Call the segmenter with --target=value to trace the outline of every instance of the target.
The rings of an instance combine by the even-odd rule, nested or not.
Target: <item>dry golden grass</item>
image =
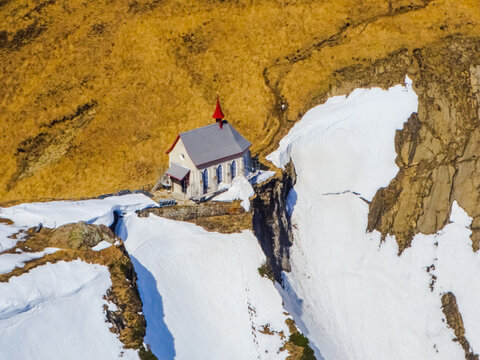
[[[240,214],[217,216],[201,218],[195,219],[190,221],[203,228],[208,231],[218,232],[227,234],[232,233],[236,233],[240,232],[244,230],[251,230],[252,226],[252,214],[248,212],[245,212]]]
[[[480,4],[478,0],[392,1],[371,0],[281,1],[145,1],[86,1],[74,0],[67,2],[20,0],[2,0],[0,5],[0,161],[3,170],[0,174],[0,198],[1,202],[93,196],[126,188],[137,188],[155,183],[167,159],[165,151],[179,132],[210,123],[216,92],[220,93],[223,107],[228,119],[254,144],[252,152],[265,156],[302,113],[335,91],[335,71],[357,64],[370,64],[396,50],[426,47],[452,34],[477,38],[480,34]],[[94,104],[87,112],[77,113],[78,109],[87,104]],[[289,105],[286,111],[279,110],[282,102]]]

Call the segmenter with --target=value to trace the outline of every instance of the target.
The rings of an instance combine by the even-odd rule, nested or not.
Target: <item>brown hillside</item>
[[[355,86],[379,85],[386,86],[402,81],[407,70],[414,81],[416,75],[409,64],[417,49],[432,49],[455,39],[477,39],[480,35],[480,2],[451,0],[382,1],[378,0],[264,1],[114,1],[0,0],[0,164],[0,200],[4,202],[51,198],[73,198],[96,195],[124,188],[138,188],[155,182],[167,159],[165,152],[178,132],[210,123],[216,95],[219,91],[226,116],[254,145],[253,151],[265,156],[304,112],[333,94],[350,91]],[[370,77],[364,77],[364,69],[372,69]],[[478,52],[470,51],[469,56],[478,56]],[[438,75],[443,72],[440,61]]]

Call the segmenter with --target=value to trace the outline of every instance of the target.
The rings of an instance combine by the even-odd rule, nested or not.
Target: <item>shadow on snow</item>
[[[150,349],[158,359],[173,360],[176,354],[174,343],[174,339],[164,320],[165,316],[163,305],[162,297],[158,291],[156,280],[149,270],[145,267],[134,257],[130,255],[133,264],[138,277],[138,286],[143,305],[143,310],[147,324],[146,335],[144,340],[150,347]]]
[[[282,273],[282,285],[276,283],[276,288],[280,293],[284,301],[284,307],[292,316],[298,329],[299,329],[301,333],[309,339],[309,345],[314,351],[317,360],[325,360],[320,350],[312,340],[309,335],[310,335],[307,327],[302,320],[303,313],[303,299],[300,298],[290,283],[287,276],[285,276],[285,273]]]

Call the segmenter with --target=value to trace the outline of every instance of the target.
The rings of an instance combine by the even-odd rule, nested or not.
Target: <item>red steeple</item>
[[[220,103],[219,100],[218,93],[217,95],[217,99],[216,108],[212,117],[217,120],[217,122],[222,120],[224,117],[224,115],[221,109]]]

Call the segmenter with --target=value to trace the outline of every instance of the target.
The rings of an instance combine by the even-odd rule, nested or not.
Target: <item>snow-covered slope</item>
[[[189,360],[214,359],[285,359],[288,355],[287,351],[279,352],[284,342],[278,334],[268,335],[261,332],[267,324],[272,332],[282,331],[287,338],[289,333],[280,295],[270,280],[260,277],[257,269],[265,259],[256,239],[250,231],[228,235],[208,232],[192,224],[168,220],[151,215],[147,218],[139,218],[134,214],[126,216],[119,226],[138,275],[138,282],[147,321],[147,334],[145,340],[159,359],[181,359]]]
[[[105,320],[104,305],[108,305],[103,296],[111,285],[110,276],[107,267],[89,264],[79,261],[72,262],[59,262],[38,267],[19,277],[12,277],[8,283],[0,283],[0,359],[20,359],[24,360],[43,359],[96,359],[100,360],[120,358],[127,359],[139,359],[136,351],[123,349],[123,345],[115,334],[111,332]]]
[[[153,201],[142,195],[129,195],[101,200],[24,204],[8,208],[0,208],[0,217],[12,219],[14,224],[0,223],[5,248],[14,247],[16,240],[7,237],[22,229],[42,223],[51,227],[82,220],[90,223],[112,225],[114,210],[126,214],[116,227],[126,242],[126,246],[138,275],[138,286],[144,305],[144,312],[147,323],[146,342],[159,359],[286,359],[288,351],[280,351],[290,334],[280,295],[271,281],[259,275],[258,268],[265,259],[257,240],[251,232],[228,235],[208,232],[192,224],[168,220],[156,217],[138,218],[134,211],[154,205]],[[18,277],[12,277],[8,283],[0,283],[0,343],[8,342],[9,346],[0,349],[0,358],[16,358],[11,355],[22,343],[23,347],[17,358],[28,359],[55,359],[59,353],[72,354],[69,358],[96,359],[116,359],[123,350],[124,358],[137,358],[136,352],[124,350],[116,335],[109,332],[102,307],[107,302],[102,298],[111,284],[107,268],[75,261],[67,263],[62,262],[38,267]],[[0,272],[7,272],[29,260],[43,256],[56,249],[46,249],[42,252],[0,254]],[[99,250],[111,244],[100,243],[92,250]]]
[[[466,334],[474,351],[480,352],[480,314],[474,305],[480,303],[480,287],[468,279],[480,272],[480,256],[472,252],[468,216],[455,203],[450,223],[436,235],[415,237],[411,246],[400,257],[395,239],[388,237],[382,244],[379,232],[367,233],[368,203],[380,187],[386,186],[396,173],[394,139],[396,129],[400,129],[411,113],[417,110],[417,98],[407,77],[407,86],[397,86],[386,91],[379,89],[357,89],[349,97],[335,97],[308,112],[281,142],[279,149],[268,157],[278,166],[284,166],[289,159],[293,160],[297,174],[297,183],[288,198],[294,226],[294,242],[291,248],[292,272],[284,274],[285,289],[283,293],[287,308],[315,346],[317,356],[328,360],[415,359],[464,359],[465,355],[459,344],[452,341],[454,334],[447,326],[441,308],[441,295],[450,290],[456,294],[459,308],[463,316]]]
[[[121,357],[127,359],[138,359],[138,351],[124,349],[117,335],[110,331],[110,325],[106,321],[105,305],[112,307],[104,298],[111,285],[110,275],[107,267],[85,263],[78,260],[71,262],[61,262],[39,266],[20,276],[11,277],[8,282],[0,284],[0,359],[112,359]],[[23,204],[7,208],[0,208],[0,218],[12,219],[14,223],[0,222],[0,274],[8,273],[17,267],[22,267],[29,261],[40,258],[59,249],[49,248],[36,252],[26,252],[2,253],[24,240],[24,232],[27,228],[41,223],[45,226],[56,227],[72,222],[85,221],[96,224],[110,225],[114,218],[114,211],[133,211],[154,205],[154,202],[144,195],[128,195],[107,198],[102,200],[69,201]],[[102,241],[93,250],[100,250],[111,245]]]

